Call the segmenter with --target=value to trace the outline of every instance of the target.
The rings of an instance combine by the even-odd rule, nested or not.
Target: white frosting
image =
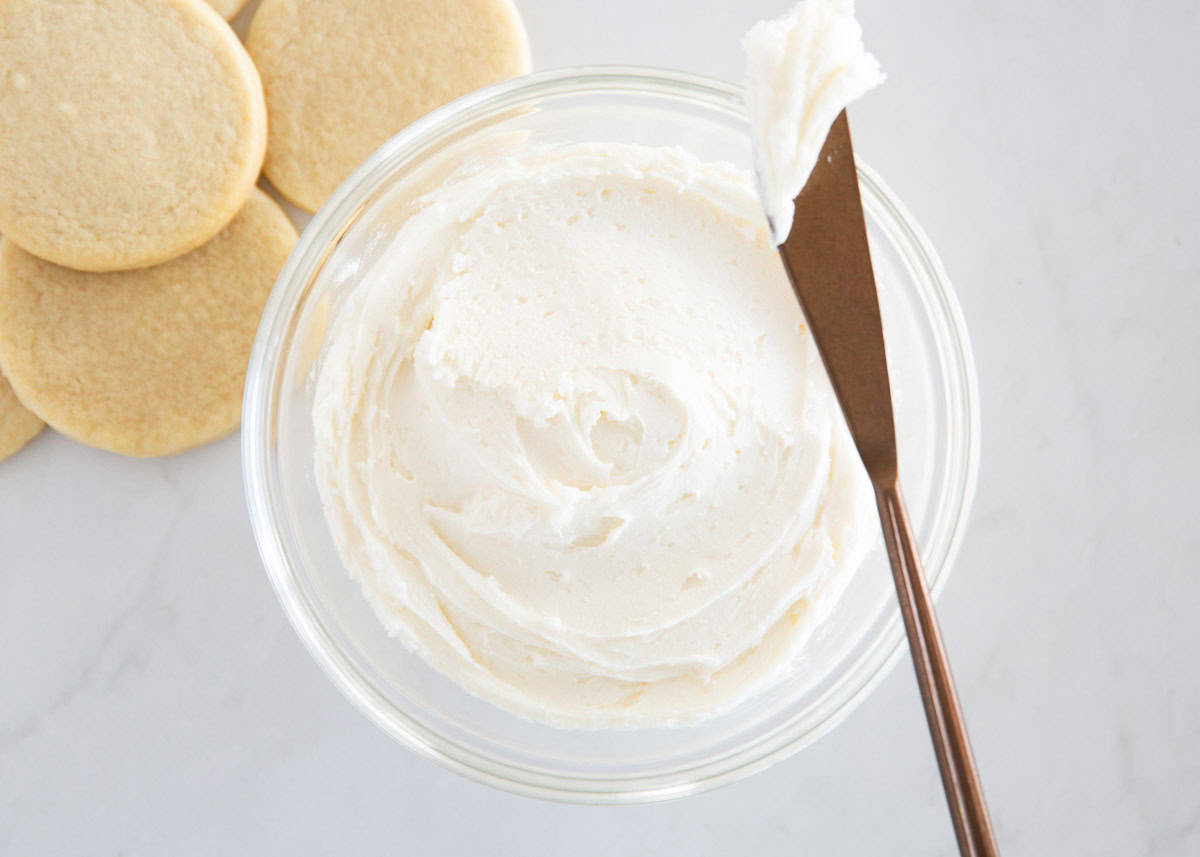
[[[518,714],[563,727],[673,726],[722,712],[786,674],[799,648],[875,540],[872,495],[768,233],[749,176],[728,166],[703,163],[683,151],[608,144],[519,151],[498,164],[453,176],[423,202],[335,316],[318,373],[314,411],[316,476],[333,536],[346,564],[389,631],[469,691]]]
[[[854,0],[803,0],[790,11],[776,20],[759,22],[745,35],[746,71],[745,86],[760,193],[776,245],[783,243],[791,229],[794,200],[808,180],[832,123],[843,109],[884,80],[878,61],[864,50],[860,25],[854,17]]]

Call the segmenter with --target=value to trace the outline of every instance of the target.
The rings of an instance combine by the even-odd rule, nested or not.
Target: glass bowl
[[[340,561],[328,532],[313,477],[312,387],[327,324],[363,269],[382,252],[418,196],[466,159],[485,159],[528,144],[610,141],[682,146],[705,160],[726,161],[750,170],[751,150],[742,96],[736,86],[694,75],[646,68],[588,67],[535,74],[474,92],[424,117],[387,142],[339,188],[303,232],[268,301],[248,367],[242,435],[245,486],[251,519],[262,559],[287,615],[306,646],[344,694],[387,733],[424,756],[473,779],[519,793],[568,801],[634,803],[685,795],[748,775],[796,751],[836,725],[879,682],[902,649],[903,635],[889,572],[881,549],[859,570],[831,614],[813,635],[789,679],[723,716],[679,729],[566,731],[517,718],[463,691],[386,633]],[[860,165],[860,179],[880,295],[895,393],[902,476],[930,584],[936,593],[944,584],[967,518],[977,468],[978,408],[973,362],[963,320],[940,263],[919,227],[871,169]]]

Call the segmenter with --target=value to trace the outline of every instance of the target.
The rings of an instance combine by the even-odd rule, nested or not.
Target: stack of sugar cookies
[[[0,0],[0,460],[14,453],[46,424],[79,442],[135,457],[171,454],[220,437],[238,425],[245,368],[262,307],[297,234],[285,212],[255,185],[261,170],[287,200],[311,213],[372,150],[421,114],[472,89],[529,71],[529,53],[521,21],[510,0],[262,0],[243,45],[223,17],[238,13],[242,0]]]

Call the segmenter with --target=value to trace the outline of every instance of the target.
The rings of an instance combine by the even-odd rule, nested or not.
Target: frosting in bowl
[[[465,689],[519,715],[567,728],[676,726],[723,712],[787,674],[798,651],[876,539],[871,492],[768,233],[750,176],[727,165],[704,163],[680,149],[597,144],[521,150],[453,174],[425,197],[335,314],[317,372],[314,411],[316,480],[338,551],[387,629]]]

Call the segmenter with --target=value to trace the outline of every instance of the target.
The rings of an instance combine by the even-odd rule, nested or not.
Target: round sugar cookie
[[[9,241],[44,259],[81,270],[106,271],[142,267],[169,260],[203,244],[229,223],[249,196],[260,169],[265,148],[266,115],[260,80],[251,60],[227,23],[202,0],[1,0],[0,5],[0,230]]]
[[[104,273],[74,271],[39,259],[6,240],[0,243],[0,366],[25,405],[60,432],[83,443],[132,456],[164,455],[187,449],[226,434],[238,425],[245,369],[262,308],[273,283],[297,236],[284,211],[257,188],[235,219],[212,240],[184,256],[158,266],[131,271]]]
[[[0,461],[14,454],[41,431],[44,426],[44,422],[20,403],[6,378],[0,374]]]
[[[301,208],[314,212],[334,190],[374,149],[425,113],[476,88],[529,72],[529,47],[520,15],[509,0],[263,0],[251,23],[245,43],[263,79],[269,118],[269,137],[264,172],[282,194]]]

